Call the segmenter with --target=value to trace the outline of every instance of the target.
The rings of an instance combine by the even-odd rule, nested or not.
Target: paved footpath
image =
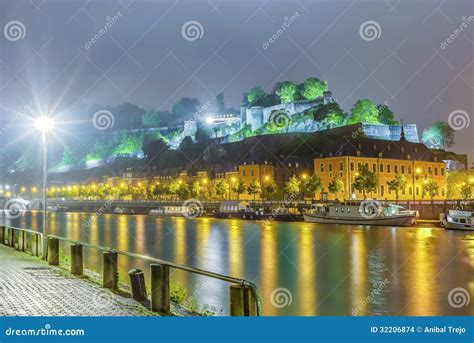
[[[39,259],[0,244],[0,316],[135,316],[152,315],[149,311],[132,299],[120,296],[86,279],[72,276],[66,271],[60,268],[50,266],[45,262]]]

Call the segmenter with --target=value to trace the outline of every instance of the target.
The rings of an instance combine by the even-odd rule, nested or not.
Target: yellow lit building
[[[440,186],[434,200],[446,200],[447,187],[446,172],[446,162],[438,161],[436,156],[424,144],[408,142],[402,133],[401,141],[390,141],[360,138],[344,143],[327,144],[324,148],[324,153],[314,159],[314,171],[321,179],[323,187],[322,197],[331,200],[336,199],[362,199],[364,194],[354,189],[353,184],[360,170],[364,167],[377,174],[378,184],[376,192],[366,193],[366,197],[384,200],[396,200],[396,193],[388,188],[387,182],[393,180],[397,174],[405,175],[407,182],[406,188],[399,193],[399,200],[428,200],[432,198],[427,194],[423,194],[423,184],[432,179]],[[344,191],[336,195],[328,191],[330,181],[336,176],[344,183]]]

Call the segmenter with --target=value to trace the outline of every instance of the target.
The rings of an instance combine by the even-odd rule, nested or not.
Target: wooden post
[[[229,290],[230,292],[230,315],[233,316],[243,316],[244,314],[244,290],[242,286],[238,285],[231,285]]]
[[[38,234],[34,234],[33,236],[32,249],[32,255],[35,256],[39,256],[40,254],[39,248],[41,243],[40,242],[39,236]]]
[[[103,252],[103,287],[116,290],[118,287],[118,256],[116,252],[110,251],[106,251],[108,252]]]
[[[230,316],[257,316],[257,311],[256,300],[250,288],[240,285],[230,285]]]
[[[83,273],[83,246],[79,244],[74,244],[70,246],[71,260],[71,273],[74,275],[82,275]]]
[[[162,314],[170,314],[170,303],[169,270],[169,266],[161,264],[151,264],[151,310],[154,312],[158,312]]]
[[[59,239],[55,238],[49,238],[48,241],[48,250],[47,254],[48,258],[48,264],[51,265],[59,265]]]
[[[22,231],[22,242],[21,251],[25,252],[27,248],[27,233],[24,231]]]
[[[9,235],[8,242],[10,247],[14,247],[15,235],[15,230],[13,228],[9,228]]]
[[[0,244],[4,244],[5,242],[5,228],[6,227],[2,226],[0,228]]]

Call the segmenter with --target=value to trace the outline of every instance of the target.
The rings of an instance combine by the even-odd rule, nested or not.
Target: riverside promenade
[[[0,244],[0,316],[139,316],[156,315],[132,299],[121,296],[90,281],[86,278],[73,276],[61,268],[49,265],[44,261]]]

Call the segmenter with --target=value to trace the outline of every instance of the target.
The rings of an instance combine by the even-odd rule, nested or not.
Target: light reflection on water
[[[51,213],[48,233],[77,240],[151,256],[249,280],[257,284],[262,294],[264,315],[474,315],[474,240],[463,240],[469,232],[453,231],[427,227],[407,228],[345,226],[298,223],[258,222],[236,220],[165,218],[105,214],[97,217],[86,213]],[[227,314],[228,287],[226,283],[177,271],[172,273],[173,282],[179,282],[188,289],[188,294],[196,297],[199,304],[213,305],[219,314]],[[447,295],[454,287],[463,287],[471,293],[471,303],[457,310],[449,305]],[[148,262],[120,256],[119,269],[122,280],[126,280],[128,271],[133,268],[145,269],[148,278]],[[11,223],[5,218],[5,223],[35,229],[42,222],[40,213],[32,212]],[[277,288],[287,288],[291,294],[291,303],[281,308],[272,304],[271,293]],[[100,254],[86,248],[85,264],[89,269],[101,270]]]

